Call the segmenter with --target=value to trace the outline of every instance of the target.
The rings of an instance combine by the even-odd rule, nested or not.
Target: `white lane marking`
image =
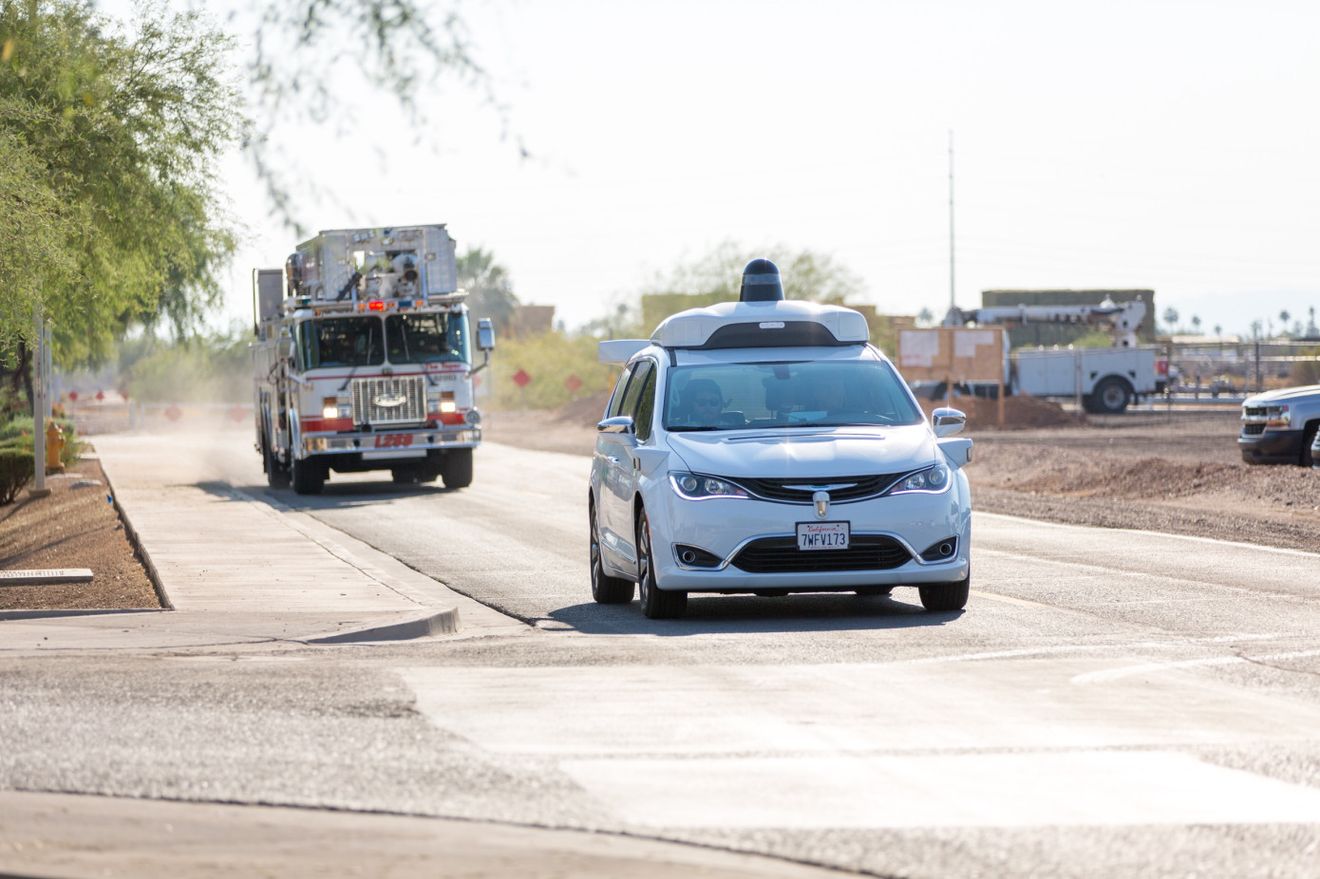
[[[1169,583],[1189,584],[1199,588],[1210,586],[1228,592],[1255,595],[1256,591],[1243,587],[1238,587],[1222,584],[1207,584],[1204,580],[1174,576],[1166,574],[1135,571],[1131,569],[1117,566],[1108,566],[1072,560],[1017,553],[1005,550],[982,549],[976,551],[978,556],[988,556],[1032,564],[1050,565],[1086,571],[1101,575],[1121,575],[1127,577],[1144,577]],[[1166,599],[1171,602],[1186,600],[1200,601],[1211,599],[1201,596],[1191,599]],[[1057,610],[1064,609],[1054,605],[1041,605]]]
[[[1275,554],[1315,559],[1320,561],[1320,554],[1301,550],[1273,547],[1234,541],[1165,532],[1148,531],[1136,529],[1108,528],[1053,522],[985,512],[974,512],[974,516],[1000,520],[1006,523],[1028,523],[1032,526],[1052,529],[1100,531],[1118,534],[1129,534],[1246,549]]]
[[[1053,605],[977,590],[972,590],[971,595],[993,601],[1035,609],[1044,609],[1054,611],[1059,611],[1063,609]],[[982,550],[981,553],[993,552]]]
[[[1001,827],[1297,823],[1320,823],[1320,790],[1210,764],[1183,753],[1086,751],[1081,752],[908,756],[776,758],[604,759],[561,761],[560,768],[630,824],[657,827],[705,827],[818,829],[829,828]]]
[[[1190,668],[1252,663],[1264,663],[1292,659],[1320,656],[1320,650],[1300,650],[1245,657],[1235,656],[1225,656],[1167,662],[1152,662],[1112,669],[1091,672],[1078,675],[1071,679],[1071,683],[1081,685],[1110,682],[1140,675],[1153,674]]]

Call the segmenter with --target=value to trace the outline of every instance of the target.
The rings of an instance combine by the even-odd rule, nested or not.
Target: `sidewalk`
[[[283,506],[276,495],[255,495],[233,488],[221,475],[233,446],[195,447],[196,437],[138,434],[97,435],[95,446],[118,503],[144,553],[146,562],[170,610],[108,613],[16,612],[0,614],[4,627],[0,650],[174,647],[288,641],[323,643],[398,639],[453,633],[463,629],[522,629],[518,623],[448,589],[435,580],[308,515]]]

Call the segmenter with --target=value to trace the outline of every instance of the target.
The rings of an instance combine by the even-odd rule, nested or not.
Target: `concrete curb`
[[[440,634],[453,634],[459,630],[459,616],[457,608],[450,608],[415,619],[381,626],[375,626],[348,632],[341,632],[329,635],[304,639],[305,643],[314,644],[332,644],[379,641],[408,640]]]
[[[73,617],[99,616],[117,614],[157,614],[166,612],[165,608],[97,608],[95,609],[61,609],[39,610],[12,610],[0,611],[0,621],[42,619]]]
[[[166,591],[162,580],[156,567],[146,550],[125,508],[120,504],[118,494],[114,487],[105,462],[98,454],[97,460],[105,480],[114,507],[124,525],[126,535],[142,562],[163,609],[168,610],[176,610]]]

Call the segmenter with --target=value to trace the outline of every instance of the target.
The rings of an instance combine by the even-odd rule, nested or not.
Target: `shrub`
[[[492,357],[492,368],[488,380],[492,382],[493,402],[496,407],[538,409],[556,408],[576,398],[602,394],[611,388],[619,373],[619,366],[599,363],[597,352],[597,339],[587,336],[570,336],[556,332],[547,332],[539,335],[504,341]],[[532,376],[532,381],[524,388],[518,388],[511,377],[520,369]],[[570,376],[576,376],[581,384],[576,392],[571,392],[565,383]]]
[[[34,453],[32,439],[34,426],[32,417],[23,416],[0,426],[0,449],[21,449],[30,454]],[[54,421],[59,424],[64,433],[65,443],[61,457],[61,463],[68,467],[77,461],[86,445],[77,435],[75,425],[71,420],[55,417]]]
[[[0,449],[0,504],[7,504],[13,502],[18,494],[34,475],[34,458],[30,451],[14,449]]]

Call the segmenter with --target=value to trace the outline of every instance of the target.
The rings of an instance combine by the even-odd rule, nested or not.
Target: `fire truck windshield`
[[[312,369],[324,367],[351,367],[377,365],[384,363],[384,347],[382,343],[381,321],[375,316],[320,319],[301,323],[297,329],[298,349],[301,369]]]
[[[462,313],[407,313],[390,315],[385,322],[388,359],[392,363],[468,362],[470,357],[466,315]]]

